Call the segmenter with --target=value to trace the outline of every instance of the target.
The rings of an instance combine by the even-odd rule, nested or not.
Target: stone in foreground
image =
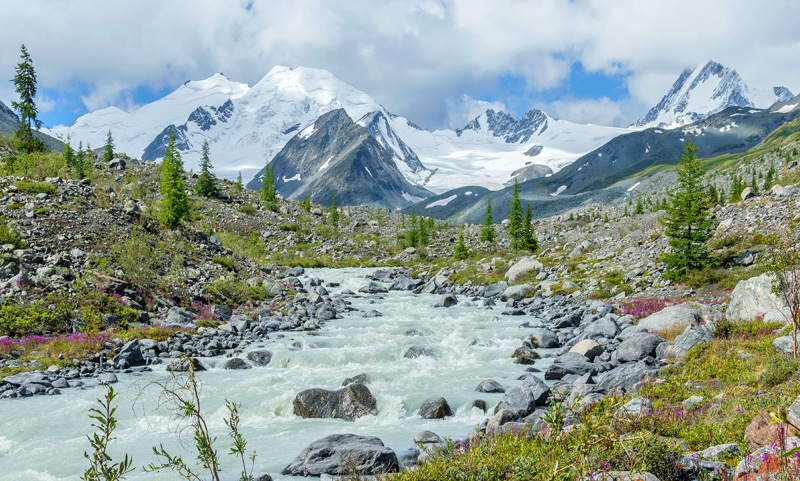
[[[281,472],[285,475],[306,476],[318,476],[325,474],[336,476],[348,474],[351,465],[355,464],[355,470],[362,475],[375,475],[398,471],[398,459],[394,451],[384,445],[380,438],[369,436],[361,436],[353,434],[336,434],[325,437],[310,444]]]

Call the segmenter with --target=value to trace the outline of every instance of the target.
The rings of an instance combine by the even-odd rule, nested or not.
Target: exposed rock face
[[[726,311],[726,318],[733,320],[748,320],[776,309],[781,309],[786,307],[785,303],[779,297],[772,293],[773,277],[767,274],[762,275],[741,281],[737,284],[731,296],[731,300]]]
[[[306,418],[337,418],[351,420],[367,415],[377,415],[377,401],[366,386],[360,383],[354,383],[335,391],[330,391],[319,388],[314,388],[303,391],[298,394],[293,402],[294,414]]]
[[[310,444],[281,472],[285,475],[304,476],[318,476],[325,474],[335,476],[347,474],[348,466],[354,460],[357,474],[368,475],[375,475],[398,471],[398,456],[378,438],[369,436],[362,436],[351,434],[336,434],[325,437]]]

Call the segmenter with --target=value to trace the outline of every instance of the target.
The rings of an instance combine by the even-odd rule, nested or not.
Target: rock
[[[495,412],[494,416],[490,419],[486,427],[486,431],[491,433],[497,431],[499,427],[511,422],[517,421],[520,417],[517,412],[509,409],[503,409],[499,410]]]
[[[358,383],[367,384],[369,381],[369,377],[366,373],[362,373],[352,377],[347,378],[343,381],[342,386],[346,386],[354,383]]]
[[[432,397],[423,402],[418,411],[418,414],[424,419],[442,419],[453,415],[452,410],[444,397]]]
[[[525,387],[514,386],[507,389],[506,390],[502,399],[495,409],[495,414],[502,410],[508,410],[514,414],[517,419],[524,417],[532,413],[536,407],[536,397],[532,389]]]
[[[347,475],[351,463],[355,462],[355,470],[362,475],[375,475],[396,472],[399,466],[398,459],[394,451],[385,446],[379,438],[349,434],[336,434],[325,437],[310,444],[281,472],[285,475],[304,476],[318,476],[322,474],[337,475]]]
[[[779,475],[784,464],[779,458],[780,452],[770,446],[765,446],[758,449],[742,459],[738,464],[735,471],[734,479],[739,480],[752,480],[781,479],[777,476],[773,477],[772,473]],[[789,437],[784,441],[787,447],[795,445],[800,447],[800,438],[794,437]],[[760,476],[757,479],[754,475]]]
[[[516,349],[512,355],[512,358],[514,358],[516,364],[528,365],[533,364],[540,358],[539,354],[535,350],[525,347],[521,347]]]
[[[534,258],[532,257],[523,257],[506,272],[506,278],[510,283],[514,283],[518,278],[527,273],[533,271],[538,272],[543,269],[543,264]]]
[[[476,391],[486,393],[505,393],[505,388],[497,382],[493,380],[489,379],[483,381],[477,386]]]
[[[592,481],[661,481],[658,477],[648,472],[613,471],[610,471],[606,473],[601,473],[597,476],[592,478]]]
[[[224,365],[224,370],[239,370],[250,369],[250,367],[243,359],[234,357],[226,361]]]
[[[21,386],[24,384],[39,384],[48,387],[52,387],[51,382],[47,376],[43,374],[35,372],[24,372],[8,376],[2,379],[2,384],[6,384],[14,386]]]
[[[362,287],[357,290],[362,293],[374,294],[381,293],[385,293],[389,291],[384,287],[380,284],[373,281]]]
[[[584,358],[583,360],[575,359],[566,359],[562,362],[555,362],[548,367],[544,376],[545,380],[558,380],[563,378],[568,375],[581,375],[595,372],[595,365]]]
[[[113,373],[105,372],[106,373],[101,373],[98,377],[100,384],[106,385],[116,383],[118,382],[117,376]]]
[[[496,283],[488,285],[484,292],[484,297],[489,298],[497,297],[503,293],[508,287],[508,283],[504,281],[501,281]]]
[[[441,308],[447,308],[457,305],[458,301],[455,295],[449,294],[445,294],[440,300],[434,307]]]
[[[723,314],[714,309],[694,303],[684,303],[679,305],[665,307],[664,309],[643,319],[635,326],[637,331],[646,331],[654,333],[668,331],[683,330],[690,324],[708,323],[717,321],[723,319]]]
[[[786,306],[782,299],[772,293],[773,277],[768,274],[762,274],[762,275],[738,282],[731,295],[731,300],[725,314],[728,320],[749,320],[773,310],[785,308]]]
[[[597,388],[608,394],[615,393],[622,395],[631,392],[641,383],[655,378],[656,371],[650,368],[644,361],[633,363],[626,363],[602,374],[597,378],[596,382]]]
[[[377,403],[374,397],[366,386],[360,383],[354,383],[335,391],[330,391],[319,388],[308,389],[297,394],[293,402],[294,414],[306,418],[335,418],[353,420],[366,415],[377,415]]]
[[[717,460],[720,454],[733,455],[737,455],[742,453],[741,448],[737,444],[733,443],[727,443],[729,444],[724,444],[712,446],[701,451],[697,453],[701,458],[706,459],[713,460]]]
[[[556,348],[560,346],[557,336],[553,332],[548,329],[542,328],[532,328],[530,340],[534,348],[546,348],[544,349]]]
[[[211,314],[215,316],[221,320],[221,321],[226,322],[230,319],[232,314],[232,310],[228,307],[224,305],[216,304],[210,308]]]
[[[119,366],[122,360],[127,361],[127,365],[131,367],[143,365],[145,364],[145,360],[140,349],[139,340],[132,340],[127,343],[121,348],[119,353],[114,357],[113,362],[115,366]]]
[[[417,280],[411,279],[405,276],[399,276],[394,282],[391,286],[389,290],[400,291],[411,291],[419,287],[421,283]]]
[[[165,326],[188,327],[197,327],[194,321],[194,315],[186,310],[176,307],[171,307],[168,312],[166,317],[159,322]]]
[[[682,406],[686,409],[692,409],[701,404],[705,399],[704,397],[695,395],[696,396],[691,396],[682,402]]]
[[[473,400],[470,405],[470,409],[475,408],[479,409],[484,412],[486,412],[487,408],[486,402],[484,400],[478,399],[477,400]]]
[[[166,370],[174,372],[185,372],[189,371],[192,366],[195,372],[206,371],[206,368],[195,358],[178,358],[173,360],[167,365]]]
[[[745,429],[744,436],[744,441],[749,451],[754,451],[762,447],[779,443],[781,436],[781,430],[779,425],[773,423],[772,419],[768,412],[759,412],[751,421]],[[799,430],[790,424],[785,427],[785,436],[794,436],[800,434]]]
[[[756,196],[756,194],[751,187],[745,187],[743,191],[741,193],[741,198],[743,201]]]
[[[623,405],[621,409],[623,414],[635,416],[648,416],[652,411],[652,404],[649,399],[641,397],[632,399]]]
[[[614,319],[608,315],[589,324],[584,330],[583,334],[587,337],[591,339],[603,338],[612,339],[620,333],[620,328]]]
[[[789,422],[794,426],[800,428],[800,396],[798,396],[789,407],[787,410],[787,414]]]
[[[794,340],[792,336],[782,336],[775,339],[772,344],[773,349],[778,352],[785,355],[793,355],[794,349]],[[800,338],[798,338],[798,353],[800,353]]]
[[[733,219],[726,219],[722,221],[721,221],[717,227],[716,229],[716,233],[721,236],[722,236],[726,235],[729,230],[733,225]]]
[[[703,325],[690,325],[677,337],[673,343],[662,343],[657,349],[657,358],[675,360],[684,359],[690,349],[696,346],[710,342],[713,338],[714,324],[705,324]]]
[[[590,339],[585,339],[575,344],[569,351],[575,353],[582,355],[587,358],[592,362],[596,356],[601,355],[604,351],[601,345],[597,341]]]
[[[246,358],[252,362],[257,366],[263,366],[268,365],[272,358],[272,352],[265,350],[255,350],[257,351],[252,351],[247,354]]]
[[[255,479],[255,481],[273,481],[273,478],[268,474],[263,474]]]
[[[617,359],[621,362],[633,362],[642,360],[649,356],[655,357],[658,345],[667,341],[657,334],[645,333],[640,333],[620,343],[616,351]]]
[[[371,318],[382,317],[383,315],[382,313],[374,309],[367,312],[362,316],[365,318]]]
[[[323,216],[323,211],[321,208],[317,207],[316,207],[311,210],[311,214],[315,216],[319,217]]]
[[[406,350],[403,357],[412,359],[417,358],[422,356],[429,357],[435,359],[439,359],[439,356],[437,352],[431,348],[427,347],[413,346]]]
[[[535,290],[533,287],[527,284],[522,284],[508,287],[503,293],[501,297],[504,300],[509,300],[520,301],[526,297],[530,293],[534,292]]]
[[[755,263],[755,258],[754,254],[748,251],[739,254],[735,256],[725,263],[726,267],[749,266]]]
[[[235,315],[229,318],[228,324],[234,329],[236,334],[241,334],[250,329],[251,325],[251,321],[248,317],[241,315]]]
[[[415,434],[414,441],[415,444],[441,444],[445,441],[438,435],[428,430]]]

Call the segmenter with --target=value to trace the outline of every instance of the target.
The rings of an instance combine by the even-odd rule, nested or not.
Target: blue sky
[[[754,2],[747,0],[675,0],[668,2],[652,0],[580,0],[572,2],[557,0],[389,0],[376,3],[369,0],[284,2],[275,0],[140,0],[136,2],[98,2],[91,0],[65,0],[60,2],[0,0],[0,42],[7,47],[0,51],[0,78],[11,79],[21,43],[27,43],[39,75],[41,119],[47,124],[69,124],[82,113],[113,105],[128,111],[162,96],[186,81],[202,79],[222,70],[233,80],[253,85],[275,65],[314,67],[329,70],[344,81],[365,92],[389,109],[426,128],[459,127],[488,105],[520,115],[531,108],[539,108],[556,117],[583,123],[625,125],[638,119],[663,96],[683,69],[714,59],[737,70],[750,85],[761,89],[783,84],[796,92],[800,89],[800,32],[796,27],[800,2],[785,0]],[[15,98],[11,82],[0,82],[0,100],[7,103]]]

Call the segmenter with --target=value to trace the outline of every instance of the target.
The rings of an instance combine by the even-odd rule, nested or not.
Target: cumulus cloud
[[[596,99],[584,99],[568,97],[550,103],[543,108],[557,118],[577,123],[616,126],[627,126],[631,124],[631,119],[637,118],[642,110],[642,104],[631,99],[616,101],[603,97]]]
[[[506,111],[508,110],[505,104],[501,102],[492,102],[475,99],[465,93],[457,102],[451,101],[448,102],[448,127],[452,129],[458,129],[462,128],[469,122],[484,112],[488,109],[492,109],[498,111]]]
[[[426,127],[444,127],[460,115],[463,95],[477,100],[503,76],[512,75],[525,79],[525,92],[506,92],[500,102],[510,105],[567,82],[571,64],[579,61],[588,72],[625,73],[632,100],[649,107],[659,100],[683,68],[713,59],[738,70],[746,81],[759,88],[782,84],[797,92],[800,87],[800,34],[796,27],[800,2],[778,1],[766,8],[762,3],[745,0],[714,1],[586,0],[567,2],[560,0],[403,0],[330,2],[326,0],[295,2],[263,0],[221,2],[216,0],[140,0],[136,2],[97,2],[93,0],[71,0],[60,2],[0,0],[0,40],[5,47],[26,43],[34,59],[41,84],[60,92],[80,92],[88,109],[113,104],[125,109],[133,106],[131,94],[136,88],[175,88],[185,80],[205,78],[218,71],[252,85],[275,65],[306,66],[331,70],[336,76],[373,96],[387,108]],[[0,79],[12,78],[19,51],[13,48],[0,49]],[[586,101],[565,99],[558,107],[566,115],[588,115],[592,110]],[[7,82],[0,82],[0,99],[15,98]],[[599,114],[612,107],[606,101],[606,107],[593,109]]]

